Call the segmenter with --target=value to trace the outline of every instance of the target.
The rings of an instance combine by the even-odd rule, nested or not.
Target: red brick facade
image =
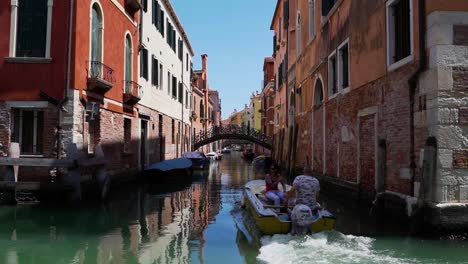
[[[372,199],[376,193],[384,191],[410,197],[417,197],[423,192],[428,197],[430,191],[427,186],[433,184],[432,201],[461,201],[459,197],[465,197],[466,159],[468,113],[466,102],[460,95],[466,91],[468,80],[466,61],[460,58],[467,48],[468,5],[462,1],[454,1],[453,5],[448,6],[439,1],[426,1],[426,6],[419,5],[421,1],[411,0],[406,2],[411,10],[411,30],[410,55],[399,63],[392,63],[391,50],[392,33],[386,26],[393,18],[387,15],[392,9],[392,1],[382,2],[369,0],[357,1],[278,1],[271,27],[275,34],[273,55],[276,84],[275,91],[275,140],[273,158],[291,172],[309,165],[318,176],[324,176],[356,187],[366,196]],[[428,157],[433,139],[437,140],[439,168],[429,165]],[[331,82],[344,82],[343,70],[348,69],[347,87],[337,87],[336,93]],[[310,30],[310,3],[314,3],[314,29]],[[428,20],[427,32],[419,32],[420,20]],[[441,34],[450,32],[451,39],[435,38]],[[288,19],[284,20],[283,6],[288,6]],[[288,74],[282,73],[281,65],[285,60]],[[450,11],[460,11],[459,20],[455,19]],[[451,177],[462,174],[463,180],[453,181]],[[349,62],[346,68],[339,68],[344,59]],[[420,50],[420,40],[426,45],[427,50]],[[332,3],[329,9],[321,7],[328,2]],[[347,47],[346,53],[341,53],[343,47]],[[418,188],[426,183],[424,191]],[[446,28],[438,24],[453,26]],[[431,176],[428,168],[432,168]]]

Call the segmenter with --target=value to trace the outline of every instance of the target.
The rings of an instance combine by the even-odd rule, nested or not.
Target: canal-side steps
[[[66,158],[62,159],[40,158],[32,158],[20,157],[20,148],[18,143],[10,143],[9,157],[0,157],[0,171],[4,181],[0,181],[0,204],[7,204],[28,203],[49,200],[56,201],[64,201],[70,204],[76,204],[82,201],[82,193],[89,194],[89,190],[93,190],[95,196],[99,199],[105,199],[109,188],[110,180],[107,171],[107,161],[104,156],[101,145],[96,145],[95,150],[95,156],[91,158],[81,156],[76,145],[71,143],[66,150]],[[19,181],[18,174],[20,167],[33,167],[34,169],[45,168],[54,176],[47,181]],[[83,172],[92,172],[93,176],[92,182],[84,181]]]

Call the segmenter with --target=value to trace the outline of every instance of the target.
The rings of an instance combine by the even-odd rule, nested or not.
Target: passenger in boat
[[[283,192],[278,189],[278,184],[282,183],[283,190],[286,190],[284,180],[282,176],[280,175],[278,167],[274,165],[273,164],[270,168],[270,173],[266,174],[265,180],[266,190],[265,188],[266,194],[265,192],[266,197],[273,201],[275,206],[280,206],[282,201],[284,201],[284,196]]]
[[[318,207],[317,199],[319,198],[320,185],[319,181],[312,175],[312,170],[306,166],[303,170],[303,175],[297,176],[293,182],[292,187],[286,195],[284,204],[289,205],[288,200],[292,197],[296,198],[295,204],[302,204],[308,206],[314,212]]]

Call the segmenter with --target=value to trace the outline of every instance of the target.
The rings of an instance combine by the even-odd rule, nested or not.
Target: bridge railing
[[[272,142],[272,138],[259,131],[249,127],[233,125],[228,125],[226,126],[213,126],[210,130],[206,131],[202,131],[202,132],[195,136],[194,146],[198,146],[200,144],[205,141],[210,141],[211,139],[216,140],[216,139],[228,137],[233,138],[237,137],[240,139],[250,139],[251,141],[258,142],[264,145],[270,146]]]

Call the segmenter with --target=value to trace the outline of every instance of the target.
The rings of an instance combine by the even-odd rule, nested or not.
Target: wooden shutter
[[[155,85],[159,85],[159,63],[157,59],[155,57],[154,59],[154,67],[155,71],[154,69],[155,75]]]
[[[153,4],[154,8],[153,9],[155,14],[153,16],[155,20],[154,23],[157,29],[160,31],[161,23],[161,8],[158,2],[156,1],[155,0]]]
[[[151,65],[152,65],[151,72],[151,83],[152,85],[156,85],[156,73],[157,65],[155,65],[155,60],[154,56],[152,56]]]
[[[142,77],[148,80],[148,51],[147,49],[143,49],[143,57],[142,61],[143,64],[141,69],[142,73]]]
[[[152,21],[153,25],[156,25],[157,8],[157,1],[152,1]]]
[[[164,37],[165,33],[164,20],[165,22],[164,17],[164,12],[165,11],[161,10],[161,14],[160,19],[161,23],[160,27],[160,31],[163,37]]]
[[[289,1],[284,1],[283,4],[283,25],[284,29],[287,29],[289,18]]]
[[[273,37],[273,54],[277,53],[276,52],[276,48],[277,38],[275,34]]]
[[[178,93],[179,101],[182,105],[183,101],[183,86],[181,82],[179,82],[179,86]]]

